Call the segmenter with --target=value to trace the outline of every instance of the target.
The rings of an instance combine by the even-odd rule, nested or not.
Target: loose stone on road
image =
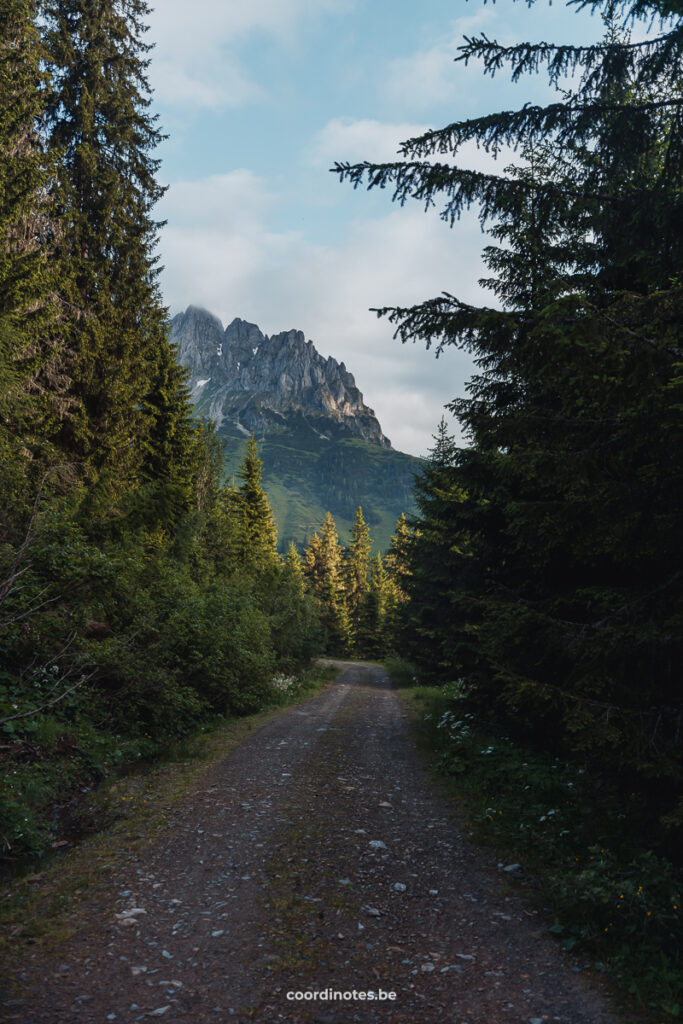
[[[22,999],[8,1002],[2,1019],[27,1024],[133,1022],[157,1019],[195,1024],[319,1022],[323,1024],[409,1024],[618,1024],[596,991],[566,963],[547,933],[547,922],[509,891],[509,875],[462,837],[450,803],[436,792],[416,751],[403,705],[382,668],[349,663],[336,682],[314,699],[277,715],[204,776],[200,788],[174,813],[163,836],[147,849],[132,855],[116,877],[110,895],[92,899],[87,922],[50,962],[28,952],[21,969]],[[358,994],[348,1002],[319,999],[325,989]],[[396,993],[393,1000],[362,1000],[358,993]],[[291,998],[295,992],[310,993],[309,1000]]]

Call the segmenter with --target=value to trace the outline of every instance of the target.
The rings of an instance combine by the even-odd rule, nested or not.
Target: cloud
[[[240,65],[237,54],[240,47],[252,37],[259,35],[277,39],[283,44],[292,44],[303,24],[325,15],[344,12],[353,6],[353,0],[251,0],[244,2],[228,0],[162,0],[150,17],[150,37],[156,43],[150,73],[152,85],[164,102],[211,109],[240,106],[259,98],[263,94],[258,84]]]
[[[477,33],[495,18],[491,8],[486,8],[474,15],[453,21],[444,37],[408,55],[387,60],[383,80],[383,89],[386,99],[403,110],[422,110],[456,100],[460,101],[461,106],[467,104],[472,90],[472,72],[461,63],[454,63],[464,35]]]
[[[337,161],[354,163],[368,160],[374,162],[390,162],[402,159],[398,151],[400,145],[407,140],[423,135],[430,130],[428,126],[418,123],[392,123],[369,119],[355,119],[347,117],[339,117],[331,120],[317,133],[309,149],[309,160],[313,166],[329,168]],[[522,161],[509,146],[501,146],[497,158],[478,146],[474,140],[461,145],[455,158],[440,154],[427,158],[428,162],[447,163],[480,172],[502,174],[504,169],[509,163]]]
[[[445,403],[461,392],[472,365],[465,354],[449,348],[438,361],[420,345],[400,346],[389,323],[369,311],[370,306],[411,304],[448,290],[471,302],[481,296],[476,280],[481,271],[473,254],[482,249],[482,240],[475,217],[465,217],[452,232],[436,216],[424,214],[420,206],[392,209],[383,217],[353,222],[335,243],[314,244],[298,233],[273,231],[271,223],[278,201],[262,181],[246,169],[172,186],[159,213],[169,220],[161,239],[164,296],[174,314],[192,303],[203,305],[227,322],[236,316],[258,323],[267,334],[298,327],[322,353],[344,361],[396,448],[423,454]]]
[[[377,162],[389,162],[396,159],[400,144],[406,139],[420,135],[429,130],[427,125],[415,123],[389,123],[371,119],[355,119],[348,117],[338,117],[329,121],[315,136],[309,153],[312,164],[316,166],[328,167],[336,161],[344,161],[355,162],[365,160],[371,160]]]

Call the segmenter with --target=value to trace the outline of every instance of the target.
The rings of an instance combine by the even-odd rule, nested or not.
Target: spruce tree
[[[384,563],[386,569],[391,577],[401,600],[405,597],[407,578],[410,574],[409,561],[409,548],[411,540],[411,531],[405,513],[401,513],[395,527],[395,531],[391,538],[390,547],[385,556]]]
[[[403,551],[403,584],[409,602],[400,637],[400,648],[428,673],[446,681],[460,671],[460,654],[455,651],[460,637],[456,627],[454,596],[461,586],[466,556],[459,531],[461,512],[465,498],[454,470],[458,449],[443,417],[438,426],[430,456],[415,481],[415,496],[417,512],[414,522],[415,532],[407,551]]]
[[[304,551],[303,571],[311,593],[320,599],[322,595],[324,581],[322,556],[321,547],[321,539],[317,532],[314,532]]]
[[[343,569],[343,550],[339,541],[336,525],[329,511],[322,525],[320,533],[314,535],[305,552],[305,573],[312,591],[318,599],[320,606],[320,619],[324,634],[324,644],[326,652],[334,654],[343,654],[347,652],[351,638],[351,631],[346,599]]]
[[[52,201],[60,225],[54,239],[54,255],[58,268],[60,297],[70,316],[65,327],[64,368],[70,379],[74,414],[60,424],[56,439],[66,455],[79,463],[90,479],[105,472],[114,498],[145,477],[146,449],[142,442],[164,416],[164,402],[156,409],[160,377],[167,373],[168,319],[158,291],[157,225],[152,210],[164,191],[156,179],[160,162],[152,154],[162,137],[150,109],[150,93],[147,76],[150,46],[144,42],[149,6],[142,0],[43,0],[43,14],[50,85],[47,107],[48,143],[60,154],[60,169]]]
[[[290,542],[285,559],[284,567],[284,571],[291,584],[292,590],[299,599],[303,598],[305,591],[305,579],[303,566],[301,558],[294,542]]]
[[[268,500],[261,483],[263,464],[258,454],[258,444],[252,435],[247,446],[247,450],[239,468],[238,475],[242,482],[234,496],[234,505],[240,530],[242,558],[244,565],[252,567],[257,573],[262,573],[274,567],[279,561],[277,550],[277,528]]]
[[[269,614],[271,635],[280,668],[292,672],[320,651],[322,639],[318,616],[318,601],[307,592],[302,562],[296,547],[292,542],[277,573],[272,577],[266,597]]]
[[[41,65],[45,55],[35,22],[35,4],[30,0],[7,0],[0,9],[0,487],[7,498],[0,513],[4,535],[21,516],[21,509],[46,467],[47,452],[40,434],[49,408],[55,409],[60,399],[60,381],[54,374],[54,354],[55,308],[50,296],[52,283],[48,267],[49,213],[46,197],[50,171],[50,155],[44,152],[39,133],[45,83]]]
[[[346,603],[348,612],[353,643],[356,644],[356,638],[360,625],[362,604],[368,589],[368,575],[371,557],[372,542],[369,529],[363,517],[362,507],[359,506],[356,511],[355,521],[351,529],[351,542],[346,552],[344,570],[346,597]]]
[[[410,546],[413,536],[404,513],[401,513],[391,539],[391,545],[385,556],[383,564],[387,577],[387,597],[385,630],[387,651],[397,652],[406,647],[409,627],[408,586],[408,578],[410,574]]]
[[[357,653],[364,657],[373,658],[383,657],[390,651],[389,618],[393,592],[392,582],[379,552],[370,561],[368,584],[361,601],[358,620],[358,625],[355,636],[355,648]]]
[[[466,670],[483,706],[527,726],[538,741],[582,748],[600,764],[667,778],[660,795],[681,776],[673,754],[681,712],[673,670],[683,618],[681,575],[682,506],[673,481],[681,477],[680,362],[681,278],[683,242],[681,79],[683,40],[679,21],[664,23],[659,33],[633,43],[615,28],[617,16],[681,14],[674,3],[593,2],[589,4],[606,16],[605,40],[592,46],[502,45],[485,37],[466,39],[459,55],[466,62],[479,60],[490,75],[509,67],[514,79],[545,66],[555,85],[566,71],[575,75],[558,102],[457,122],[404,143],[402,161],[383,165],[336,165],[341,177],[373,187],[393,186],[395,200],[442,204],[442,216],[451,226],[466,207],[476,203],[493,242],[484,252],[496,305],[476,307],[448,293],[410,308],[385,309],[402,340],[421,339],[438,350],[452,343],[473,350],[478,369],[466,397],[452,402],[470,445],[453,452],[443,487],[430,470],[418,491],[419,514],[409,582],[418,638],[440,672]],[[440,153],[452,157],[469,140],[495,153],[503,144],[520,148],[523,163],[488,175],[433,161]],[[431,569],[441,606],[427,587]],[[452,616],[451,640],[444,629],[447,614]]]

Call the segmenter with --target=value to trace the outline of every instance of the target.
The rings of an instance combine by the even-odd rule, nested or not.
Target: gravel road
[[[31,1024],[98,1024],[161,1020],[197,1024],[318,1022],[322,1024],[434,1024],[619,1024],[595,991],[547,935],[547,922],[510,890],[509,877],[489,855],[466,842],[448,801],[435,791],[417,754],[403,705],[382,668],[348,663],[336,682],[314,699],[284,712],[250,735],[233,754],[207,772],[195,794],[172,814],[163,836],[131,858],[115,878],[109,896],[92,898],[87,924],[65,944],[51,962],[28,955],[21,977],[24,1000],[5,1005],[3,1020]],[[342,997],[321,999],[326,990]]]

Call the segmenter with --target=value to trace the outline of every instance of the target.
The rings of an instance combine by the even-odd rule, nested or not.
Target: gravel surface
[[[415,749],[405,711],[383,669],[350,663],[338,680],[316,698],[284,712],[250,736],[233,754],[206,774],[193,796],[171,815],[164,835],[131,859],[115,877],[109,896],[92,899],[85,924],[48,963],[41,954],[28,953],[21,972],[22,996],[5,1004],[3,1020],[31,1024],[178,1021],[195,1024],[318,1022],[322,1024],[434,1024],[619,1024],[596,991],[548,937],[546,921],[509,890],[509,877],[492,859],[463,839],[449,803],[435,791]],[[352,999],[320,999],[323,992],[352,994]],[[308,1001],[287,998],[296,991],[312,994]]]

